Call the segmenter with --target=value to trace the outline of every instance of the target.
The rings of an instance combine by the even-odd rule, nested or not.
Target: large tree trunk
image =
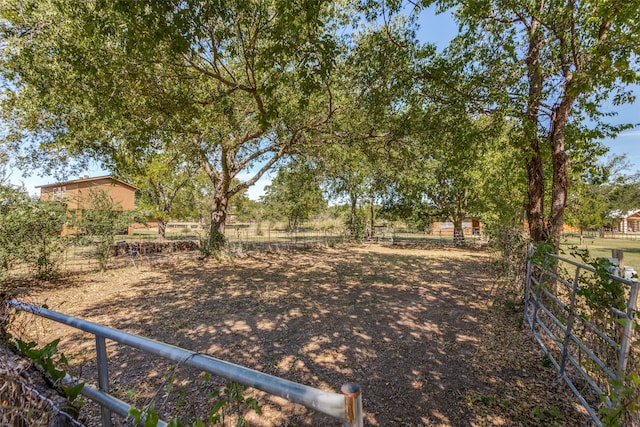
[[[529,42],[526,61],[527,67],[527,76],[529,87],[524,127],[525,131],[525,148],[529,186],[528,191],[527,216],[530,236],[535,243],[543,242],[547,236],[544,218],[544,172],[538,133],[538,120],[540,105],[542,98],[542,86],[543,78],[540,66],[540,52],[543,41],[540,32],[540,19],[533,17],[530,24]],[[537,8],[541,13],[543,8],[542,3],[538,2]]]
[[[531,158],[527,160],[527,169],[529,185],[528,190],[527,217],[530,237],[536,244],[546,240],[547,234],[544,219],[544,186],[543,167],[541,155],[539,151],[539,147],[536,147],[537,153],[533,154]],[[535,145],[537,146],[537,136]]]
[[[464,245],[465,241],[465,239],[462,225],[463,221],[462,219],[455,219],[453,220],[454,230],[453,239],[455,247],[456,246],[460,246]]]
[[[357,210],[357,206],[358,196],[356,192],[352,191],[350,194],[350,221],[349,226],[352,240],[358,238],[358,231]]]
[[[564,213],[567,201],[569,181],[568,178],[568,157],[566,153],[565,138],[566,140],[566,126],[573,102],[574,98],[566,94],[562,101],[553,114],[550,140],[552,152],[553,177],[552,190],[552,201],[549,231],[549,237],[557,251],[559,244],[564,222]],[[566,86],[565,91],[570,89]]]
[[[164,219],[159,219],[158,222],[158,239],[162,241],[166,240],[166,229],[168,221]]]
[[[375,212],[374,199],[373,194],[370,198],[370,239],[372,240],[374,239],[375,227],[374,229],[375,223]]]
[[[226,240],[224,232],[226,222],[229,197],[227,192],[221,191],[219,193],[217,190],[212,203],[210,221],[210,229],[208,241],[208,254],[217,254],[224,247]]]

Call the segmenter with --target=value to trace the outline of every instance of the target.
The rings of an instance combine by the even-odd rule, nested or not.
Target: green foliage
[[[139,425],[142,423],[143,427],[156,427],[158,423],[159,419],[159,415],[155,409],[154,405],[150,405],[145,411],[133,407],[129,409],[128,413],[132,420],[133,425]]]
[[[84,389],[84,384],[85,383],[81,382],[71,387],[65,387],[63,386],[62,388],[66,396],[72,401],[73,401],[79,396],[82,391],[83,387]]]
[[[33,342],[24,342],[19,339],[15,339],[16,348],[25,356],[32,360],[42,367],[51,377],[55,383],[62,379],[65,375],[65,372],[55,368],[54,361],[52,358],[57,352],[57,346],[60,340],[58,339],[52,341],[39,349],[36,348],[37,343]]]
[[[362,207],[355,211],[355,215],[352,213],[346,216],[345,220],[345,224],[349,232],[350,238],[353,240],[358,241],[364,238],[366,225],[366,215]]]
[[[91,190],[88,199],[80,202],[90,204],[87,208],[77,213],[78,217],[75,218],[75,226],[78,231],[76,238],[81,239],[89,239],[97,244],[96,257],[99,262],[101,270],[106,270],[108,261],[111,254],[111,248],[115,241],[117,232],[126,232],[128,227],[134,220],[134,212],[122,211],[118,205],[112,200],[108,193],[102,190]]]
[[[554,265],[558,261],[554,258],[547,256],[555,253],[555,248],[553,243],[547,242],[540,242],[535,246],[535,250],[531,256],[531,260],[534,265],[542,266],[546,267]]]
[[[234,427],[241,427],[250,426],[245,417],[248,412],[252,411],[259,415],[262,413],[259,403],[256,399],[245,396],[246,386],[232,381],[227,382],[222,391],[216,390],[210,392],[207,396],[211,401],[213,405],[209,411],[206,419],[196,419],[191,426],[195,427],[216,426],[231,426],[234,417],[235,419]],[[144,420],[144,427],[155,427],[159,419],[157,412],[154,405],[150,405],[145,411],[135,408],[130,409],[129,414],[132,418],[133,425],[137,425]],[[183,424],[179,417],[175,417],[167,424],[171,427],[182,427]],[[209,374],[205,372],[205,385],[209,382],[210,378]]]
[[[511,175],[498,173],[502,161],[507,157],[501,147],[505,145],[493,141],[502,137],[503,130],[500,120],[495,117],[473,117],[452,107],[426,108],[416,114],[419,119],[412,128],[415,134],[401,147],[395,151],[393,173],[389,175],[386,206],[388,211],[408,206],[414,213],[419,208],[432,215],[453,221],[455,233],[463,239],[462,224],[468,216],[479,217],[485,212],[495,211],[496,204],[488,203],[504,197],[493,192],[496,188],[504,189],[513,184],[512,193],[519,194],[522,182],[511,182],[504,180]],[[514,197],[514,203],[522,204],[522,200]],[[507,208],[513,216],[513,205]],[[492,179],[496,180],[495,185],[491,185]]]
[[[580,270],[575,301],[572,306],[575,316],[594,325],[587,328],[575,325],[572,332],[605,363],[616,373],[617,377],[613,378],[604,373],[598,378],[598,367],[594,371],[595,363],[589,359],[580,362],[583,366],[595,379],[608,383],[608,387],[601,387],[604,391],[600,398],[602,404],[598,410],[599,416],[605,426],[616,426],[635,425],[640,402],[640,377],[637,370],[638,356],[634,350],[640,342],[637,338],[629,344],[631,349],[626,362],[626,372],[620,364],[620,347],[613,349],[598,336],[594,336],[592,329],[593,326],[620,344],[626,328],[630,326],[633,330],[632,335],[638,331],[639,325],[636,318],[631,319],[632,324],[625,318],[620,318],[611,308],[624,312],[627,311],[628,286],[612,278],[617,267],[606,258],[592,258],[587,249],[570,248],[572,257],[579,259],[582,263],[592,267],[593,271]],[[542,256],[553,251],[553,244],[538,245],[539,256],[534,254],[533,260],[536,265],[545,265],[556,272],[558,278],[567,275],[568,271],[545,260],[550,258]]]
[[[619,215],[638,208],[638,201],[640,198],[640,174],[637,173],[632,175],[619,175],[615,177],[609,185],[605,184],[604,188],[605,196],[609,202],[610,206],[610,210]]]
[[[278,174],[266,188],[263,202],[267,211],[274,219],[281,215],[288,220],[288,230],[294,230],[300,222],[310,219],[313,215],[322,212],[327,206],[317,179],[317,174],[308,163],[294,163],[279,169]]]
[[[565,219],[568,224],[578,227],[582,230],[596,230],[608,226],[612,226],[615,218],[625,215],[629,211],[636,208],[637,201],[640,194],[638,188],[638,175],[627,176],[621,173],[621,169],[629,167],[624,156],[615,156],[598,164],[573,179],[572,191],[567,202],[567,214]]]
[[[607,221],[607,214],[609,213],[607,200],[602,195],[597,192],[597,188],[581,187],[576,186],[574,191],[570,196],[567,208],[566,223],[578,227],[581,231],[586,230],[597,230],[603,227]]]
[[[258,415],[262,414],[257,399],[245,397],[244,392],[248,389],[244,385],[231,381],[226,383],[222,393],[217,390],[207,395],[211,399],[217,399],[209,413],[207,421],[210,424],[224,426],[226,421],[231,414],[237,414],[236,427],[248,426],[249,424],[244,417],[247,411],[253,411]]]
[[[581,275],[580,280],[580,288],[577,295],[582,296],[587,309],[583,316],[587,316],[591,322],[600,325],[609,325],[618,335],[626,325],[628,321],[619,318],[611,312],[610,307],[625,311],[626,307],[625,295],[625,285],[620,282],[610,279],[616,267],[607,259],[603,258],[591,259],[588,250],[581,250],[573,248],[572,255],[594,268],[595,272],[589,275]],[[640,344],[640,340],[636,339],[631,345],[632,350],[629,355],[626,372],[617,372],[618,378],[607,378],[609,384],[608,393],[600,396],[603,403],[598,413],[605,426],[616,426],[633,425],[638,419],[634,420],[640,408],[640,377],[637,372],[638,360],[633,348]],[[636,318],[631,320],[636,334],[640,328]],[[618,355],[616,351],[612,356],[618,363]],[[606,398],[611,402],[611,406],[605,404]]]
[[[618,281],[612,280],[611,277],[617,267],[612,262],[605,258],[592,259],[589,254],[588,250],[573,249],[572,255],[581,259],[583,263],[591,266],[596,271],[592,274],[580,276],[580,287],[578,291],[578,295],[583,296],[587,306],[595,316],[607,319],[611,318],[609,311],[609,307],[614,307],[620,310],[625,309],[626,303],[624,299],[625,293],[625,285]]]
[[[219,259],[224,248],[226,244],[226,238],[225,234],[217,231],[211,231],[211,227],[205,227],[204,231],[200,237],[200,242],[199,249],[202,256],[205,257],[213,256]]]
[[[604,150],[599,140],[615,135],[630,125],[606,125],[610,113],[602,110],[608,101],[616,105],[633,101],[630,85],[640,80],[638,62],[634,60],[640,52],[640,34],[631,30],[640,18],[640,11],[629,3],[621,3],[615,0],[586,0],[582,2],[481,0],[470,2],[454,0],[425,1],[445,9],[452,8],[462,30],[447,51],[450,60],[456,67],[450,78],[443,79],[442,86],[454,86],[460,98],[468,97],[484,108],[491,108],[517,120],[515,144],[526,162],[529,184],[527,208],[533,241],[546,240],[548,233],[557,244],[561,230],[572,168],[587,169]],[[455,79],[461,79],[465,82],[458,85]]]
[[[0,32],[5,54],[0,59],[0,72],[8,84],[2,98],[1,113],[10,130],[4,139],[18,154],[23,165],[36,165],[48,171],[79,162],[83,167],[92,159],[123,175],[131,174],[137,159],[151,159],[157,154],[180,153],[186,163],[197,166],[210,182],[209,195],[214,195],[217,201],[209,205],[209,214],[224,226],[229,199],[250,186],[293,149],[305,142],[312,132],[326,123],[332,111],[328,84],[338,43],[334,30],[340,7],[325,2],[255,1],[210,3],[204,6],[199,0],[176,2],[164,0],[147,3],[10,1],[2,8],[3,22]],[[245,172],[248,176],[243,182],[233,183]]]
[[[35,274],[37,278],[48,279],[55,275],[64,250],[70,243],[69,239],[61,235],[64,225],[67,221],[65,204],[58,202],[38,202],[30,200],[23,191],[10,187],[0,187],[0,278],[7,273],[9,266],[15,262],[24,262]]]
[[[205,181],[195,176],[197,172],[197,165],[186,159],[183,153],[165,152],[158,153],[154,151],[131,161],[132,165],[127,165],[129,181],[139,189],[140,196],[137,201],[138,209],[146,215],[159,221],[158,237],[164,240],[167,222],[171,219],[185,219],[191,217],[197,217],[198,209],[198,195],[203,193],[202,185]]]
[[[56,364],[68,365],[64,354],[60,354],[57,361],[54,358],[58,351],[58,345],[61,339],[56,339],[43,346],[42,348],[37,348],[37,343],[33,342],[25,342],[17,338],[12,341],[20,353],[34,362],[41,367],[50,378],[55,385],[61,385],[61,380],[65,377],[66,372],[57,368]],[[84,387],[84,383],[80,382],[70,387],[61,387],[67,397],[70,401],[74,401],[81,392]]]
[[[246,222],[251,221],[255,221],[259,223],[265,216],[264,210],[264,204],[258,201],[252,200],[248,196],[242,192],[235,195],[230,201],[230,211],[234,214],[238,221]]]
[[[640,375],[636,372],[632,372],[623,374],[620,379],[610,380],[611,392],[608,398],[615,404],[610,407],[604,404],[605,396],[601,396],[603,404],[599,412],[601,420],[605,426],[613,427],[634,425],[633,414],[638,414],[640,410]]]

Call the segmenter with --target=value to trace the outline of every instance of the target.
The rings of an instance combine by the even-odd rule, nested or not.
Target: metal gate
[[[98,375],[98,388],[85,384],[82,394],[86,397],[99,403],[101,407],[102,423],[103,427],[112,427],[112,412],[124,417],[128,416],[133,407],[109,394],[109,378],[106,345],[107,339],[177,362],[280,397],[343,421],[345,427],[363,427],[362,397],[360,387],[356,384],[346,384],[342,386],[341,393],[328,392],[283,379],[178,347],[97,324],[50,310],[12,300],[8,304],[17,309],[61,323],[94,335],[96,344]],[[164,427],[167,423],[160,420],[157,425]],[[68,377],[64,380],[74,383],[74,379]]]
[[[607,279],[622,284],[625,309],[609,306],[608,311],[611,320],[607,322],[597,321],[585,304],[584,285],[596,271],[592,266],[579,263],[574,260],[547,253],[536,264],[533,256],[529,256],[525,286],[525,318],[536,340],[544,351],[546,356],[588,412],[595,424],[599,426],[603,424],[596,412],[601,398],[609,408],[615,404],[609,397],[613,383],[621,381],[627,372],[638,300],[638,282],[609,274]]]

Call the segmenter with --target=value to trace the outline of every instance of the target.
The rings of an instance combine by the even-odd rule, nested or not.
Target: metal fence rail
[[[585,408],[596,425],[602,425],[592,398],[594,394],[610,407],[614,404],[607,396],[605,388],[610,386],[609,380],[621,380],[628,368],[639,289],[639,282],[622,278],[612,274],[608,276],[608,280],[617,281],[626,287],[625,310],[619,310],[614,307],[609,307],[609,313],[619,321],[610,323],[616,326],[609,326],[609,334],[588,320],[589,316],[579,304],[581,285],[584,274],[593,274],[597,271],[593,267],[553,254],[545,254],[543,264],[535,264],[531,255],[528,262],[525,285],[525,317],[534,337],[561,376]],[[568,280],[562,276],[562,272],[574,271],[573,278]],[[590,390],[591,394],[584,392]]]
[[[100,404],[102,409],[102,426],[108,427],[112,425],[111,412],[126,416],[131,406],[109,395],[109,380],[106,344],[107,339],[210,373],[247,386],[255,388],[323,413],[342,421],[344,426],[361,427],[363,423],[362,398],[360,387],[356,384],[344,384],[341,389],[342,394],[324,391],[280,378],[168,344],[118,330],[11,299],[8,304],[16,308],[72,327],[95,335],[98,370],[98,388],[86,385],[81,393]],[[167,425],[163,421],[158,426]],[[74,381],[68,377],[66,381]]]

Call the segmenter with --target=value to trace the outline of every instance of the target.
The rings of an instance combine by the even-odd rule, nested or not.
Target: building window
[[[65,199],[66,197],[66,186],[62,186],[60,187],[54,187],[53,190],[53,201]]]

